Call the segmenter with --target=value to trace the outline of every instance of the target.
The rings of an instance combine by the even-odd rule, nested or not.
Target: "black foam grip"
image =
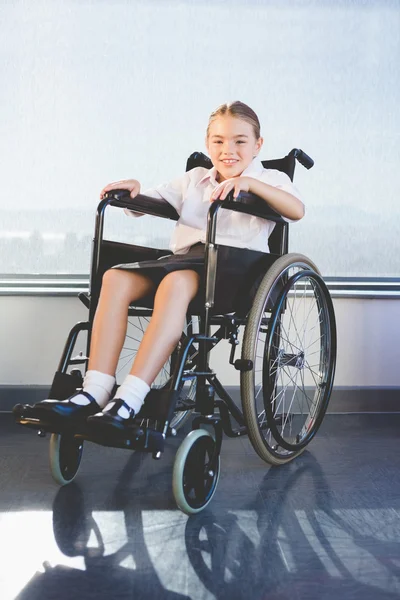
[[[313,167],[314,163],[313,159],[300,149],[296,151],[296,158],[305,168],[309,169]]]
[[[141,213],[167,218],[174,220],[178,220],[179,216],[177,212],[170,203],[163,199],[158,199],[140,194],[132,199],[128,190],[122,190],[118,189],[106,193],[105,198],[113,198],[111,205]]]

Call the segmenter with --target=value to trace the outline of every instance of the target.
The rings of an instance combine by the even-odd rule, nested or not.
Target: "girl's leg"
[[[91,403],[93,397],[99,408],[104,408],[111,396],[115,385],[115,374],[116,368],[127,330],[128,309],[131,302],[144,296],[154,290],[155,284],[148,278],[138,273],[115,269],[111,269],[104,274],[100,295],[93,326],[90,348],[88,369],[83,382],[83,393],[73,398],[72,402],[81,406],[85,406]]]
[[[140,345],[131,371],[117,391],[115,397],[106,407],[103,413],[92,417],[91,421],[103,422],[102,415],[107,414],[106,422],[120,427],[114,417],[126,419],[138,413],[150,388],[151,384],[171,354],[181,336],[189,303],[195,296],[199,287],[199,276],[196,272],[189,270],[173,272],[164,277],[156,293],[153,314]]]
[[[122,270],[112,269],[104,274],[99,301],[94,321],[91,341],[89,363],[83,384],[83,390],[66,401],[46,400],[38,404],[40,408],[61,416],[73,418],[84,418],[104,407],[110,399],[115,383],[115,370],[125,337],[127,326],[128,309],[131,302],[144,296],[154,290],[155,286],[150,279],[140,274]]]
[[[153,315],[143,337],[130,373],[144,380],[150,386],[178,343],[182,333],[189,304],[195,296],[199,288],[199,276],[194,270],[180,270],[166,275],[159,285],[155,298]]]
[[[88,370],[96,370],[114,377],[120,354],[125,338],[127,328],[128,310],[129,306],[132,302],[145,296],[154,290],[155,285],[149,278],[139,273],[116,269],[110,269],[103,276],[101,291],[93,325],[90,349]]]

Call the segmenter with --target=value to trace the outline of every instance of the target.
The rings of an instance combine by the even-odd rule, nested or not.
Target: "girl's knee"
[[[141,275],[120,269],[109,269],[104,273],[102,281],[102,289],[112,292],[113,295],[117,294],[134,298],[137,295],[141,296],[150,292],[153,286],[151,281]]]
[[[197,292],[199,288],[200,277],[195,271],[189,270],[183,270],[170,273],[164,277],[160,285],[161,288],[172,290],[188,296],[193,297]]]
[[[122,270],[113,269],[109,269],[104,273],[102,281],[102,286],[112,287],[121,285],[129,279],[125,276],[130,274]]]

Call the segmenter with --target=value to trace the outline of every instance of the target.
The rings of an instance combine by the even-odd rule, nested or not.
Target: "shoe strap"
[[[123,407],[127,409],[129,414],[129,417],[134,417],[136,413],[135,412],[123,399],[119,398],[114,398],[110,400],[110,402],[114,402],[114,406],[108,411],[106,412],[113,414],[117,414],[119,409]]]
[[[70,399],[73,398],[79,395],[84,395],[90,402],[91,403],[95,402],[94,403],[98,404],[94,397],[90,394],[82,389],[77,391],[73,395],[68,398],[68,400],[72,400]]]

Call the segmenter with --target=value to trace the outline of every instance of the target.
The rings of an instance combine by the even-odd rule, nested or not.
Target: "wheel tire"
[[[257,344],[263,312],[268,302],[276,292],[275,287],[281,278],[283,273],[287,273],[292,268],[299,268],[299,271],[305,271],[316,274],[321,291],[321,298],[325,304],[324,309],[329,321],[328,327],[331,340],[331,346],[329,354],[329,367],[322,405],[318,414],[317,423],[313,427],[312,434],[314,435],[321,423],[329,401],[334,375],[336,356],[336,329],[332,301],[325,285],[320,278],[319,270],[311,260],[301,254],[288,254],[279,258],[267,272],[260,285],[248,317],[243,339],[242,354],[242,359],[253,361],[253,370],[241,372],[241,393],[244,415],[248,431],[249,438],[255,450],[263,460],[275,466],[282,465],[289,462],[302,453],[312,436],[305,442],[290,451],[286,450],[281,454],[267,442],[260,430],[259,419],[256,405],[255,376],[257,352]],[[271,428],[270,416],[266,415],[266,428]],[[270,329],[272,319],[270,319],[267,330],[266,339],[271,335]],[[265,358],[261,357],[264,370]],[[264,372],[262,386],[264,385]]]
[[[215,493],[219,479],[220,471],[220,456],[218,456],[216,469],[211,477],[199,477],[198,471],[194,472],[195,469],[201,468],[203,471],[207,469],[207,463],[203,464],[207,454],[209,459],[215,448],[215,441],[213,436],[205,429],[197,429],[190,432],[184,439],[179,448],[174,461],[172,482],[173,486],[173,494],[178,508],[186,514],[191,515],[199,513],[209,504]],[[195,490],[195,497],[190,497],[191,490]],[[203,453],[203,461],[199,464],[195,464],[200,462]],[[196,484],[199,486],[196,491]]]
[[[53,433],[50,438],[49,453],[50,469],[53,479],[61,486],[67,485],[73,481],[79,469],[82,457],[83,449],[83,440],[78,440],[71,434],[61,434]]]

